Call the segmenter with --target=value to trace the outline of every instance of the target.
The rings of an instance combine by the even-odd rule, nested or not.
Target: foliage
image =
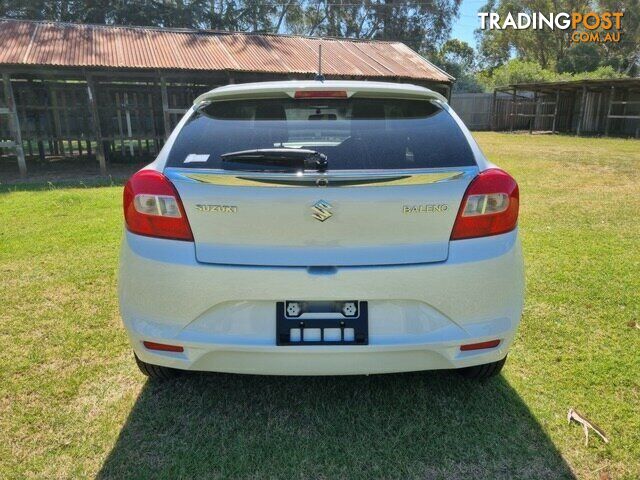
[[[518,59],[513,59],[498,67],[492,70],[485,70],[478,73],[476,77],[479,83],[483,86],[485,90],[490,90],[496,87],[520,83],[525,83],[578,80],[587,79],[605,79],[620,78],[625,75],[617,71],[611,66],[601,66],[592,71],[582,72],[574,74],[565,72],[560,74],[548,69],[543,69],[538,63],[530,61],[525,61]]]
[[[468,92],[482,92],[483,89],[473,74],[476,69],[476,55],[474,49],[465,42],[457,39],[451,39],[444,43],[441,48],[428,57],[433,63],[457,79],[452,90],[457,93]]]
[[[552,81],[557,79],[557,75],[553,72],[543,68],[536,62],[517,59],[513,59],[496,68],[491,71],[487,70],[480,72],[477,76],[478,80],[487,90],[497,86],[502,86],[519,83],[526,83]]]
[[[563,79],[572,79],[576,80],[589,79],[610,79],[621,78],[625,75],[616,70],[611,66],[608,65],[599,67],[593,71],[583,72],[571,75],[561,75],[560,78]]]
[[[230,31],[288,33],[402,41],[414,49],[423,52],[432,52],[449,37],[453,17],[457,15],[461,0],[439,0],[427,2],[420,0],[274,0],[267,2],[256,0],[185,0],[173,1],[151,0],[35,0],[28,2],[21,0],[5,0],[0,6],[0,16],[45,20],[68,21],[103,24],[144,25],[171,27],[203,28]]]
[[[637,46],[640,42],[640,0],[630,0],[623,2],[619,0],[538,0],[533,4],[528,0],[490,0],[479,10],[485,12],[497,12],[503,18],[510,12],[575,12],[585,13],[591,11],[624,11],[622,40],[618,43],[573,44],[570,37],[572,30],[529,29],[523,30],[510,29],[498,30],[478,30],[479,50],[485,68],[493,69],[509,61],[515,55],[523,61],[537,63],[541,68],[555,71],[576,73],[595,70],[599,66],[610,65],[620,72],[629,75],[634,75],[640,67],[640,50]]]
[[[568,50],[564,56],[558,60],[556,68],[559,73],[570,72],[576,73],[593,71],[597,69],[602,61],[602,54],[601,50],[597,45],[590,43],[584,43],[576,45]]]

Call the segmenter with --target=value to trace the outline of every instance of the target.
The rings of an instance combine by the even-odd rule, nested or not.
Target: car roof
[[[230,98],[266,98],[272,95],[284,94],[293,98],[296,91],[306,90],[311,91],[336,90],[346,90],[348,98],[357,93],[362,93],[384,98],[394,97],[407,98],[421,98],[435,100],[446,103],[446,98],[433,90],[418,85],[385,82],[338,80],[328,80],[324,81],[314,80],[294,80],[288,81],[258,82],[254,83],[234,84],[219,87],[201,95],[194,100],[194,105],[209,101]]]

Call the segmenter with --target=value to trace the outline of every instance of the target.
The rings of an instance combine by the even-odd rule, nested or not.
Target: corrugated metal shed
[[[316,72],[319,42],[323,44],[323,70],[327,75],[340,77],[395,78],[450,83],[453,79],[405,45],[399,42],[365,41],[346,39],[323,39],[308,37],[155,28],[90,25],[0,19],[0,65],[100,68],[258,72],[284,74],[312,74]]]

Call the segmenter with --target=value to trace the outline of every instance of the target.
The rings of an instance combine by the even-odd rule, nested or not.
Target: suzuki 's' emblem
[[[311,206],[312,215],[314,218],[322,222],[323,222],[332,217],[331,209],[333,208],[331,204],[324,200],[320,200]]]

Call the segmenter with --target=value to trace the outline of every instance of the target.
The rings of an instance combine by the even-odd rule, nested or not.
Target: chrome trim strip
[[[311,187],[371,187],[413,185],[422,185],[456,180],[468,177],[473,177],[478,174],[478,167],[462,167],[454,169],[422,169],[389,171],[377,170],[346,170],[321,173],[316,172],[282,173],[231,171],[216,169],[203,169],[167,168],[164,173],[172,180],[197,182],[221,186],[254,187],[286,187],[290,188]]]

